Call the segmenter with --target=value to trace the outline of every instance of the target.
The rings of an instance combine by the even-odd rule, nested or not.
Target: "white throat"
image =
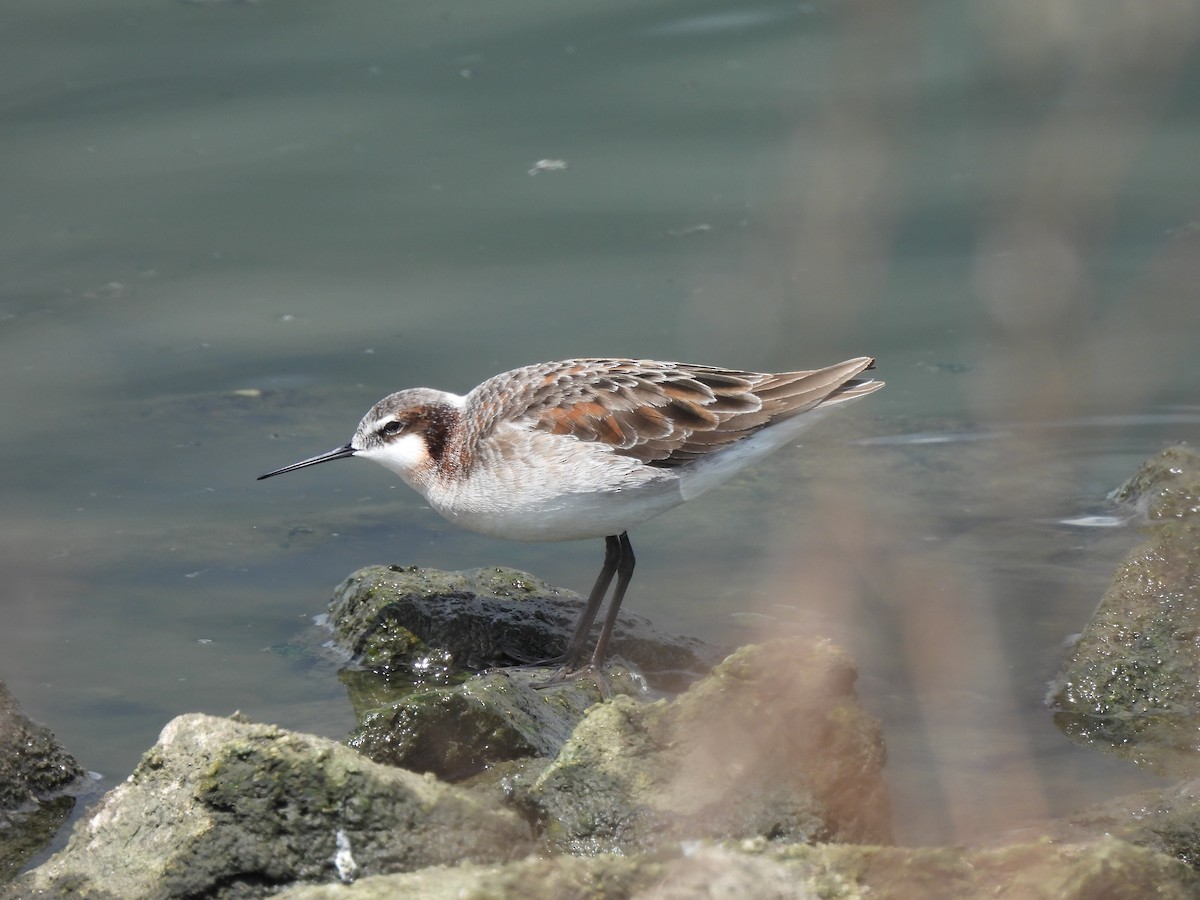
[[[399,475],[409,484],[419,490],[422,490],[423,475],[429,471],[433,463],[425,438],[421,433],[409,433],[401,436],[383,445],[359,451],[356,455],[376,462]]]

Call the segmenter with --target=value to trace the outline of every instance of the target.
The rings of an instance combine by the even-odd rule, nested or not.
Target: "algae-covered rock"
[[[1176,774],[1200,772],[1195,736],[1200,728],[1200,513],[1200,455],[1184,448],[1172,448],[1142,466],[1137,475],[1116,493],[1119,499],[1147,515],[1149,538],[1120,565],[1094,616],[1086,626],[1059,675],[1052,698],[1059,727],[1075,740],[1113,750],[1157,771]]]
[[[26,717],[4,683],[0,681],[0,826],[5,822],[5,815],[56,796],[63,790],[84,777],[86,773],[71,755],[59,744],[50,730]]]
[[[0,681],[0,883],[13,877],[25,861],[47,845],[74,805],[74,797],[67,792],[80,784],[86,775],[81,766],[57,741],[49,729],[30,720],[4,684]]]
[[[568,680],[539,691],[554,671],[512,665],[518,658],[539,658],[563,649],[582,601],[527,574],[509,569],[485,569],[456,573],[429,569],[372,567],[358,571],[339,588],[330,609],[336,639],[358,662],[340,673],[360,722],[347,742],[374,760],[459,781],[508,760],[554,757],[590,705],[609,692],[641,694],[646,685],[615,662],[607,665],[603,679]],[[617,631],[617,651],[641,661],[660,685],[681,685],[716,662],[717,652],[696,639],[665,637],[634,617],[625,619]],[[509,667],[474,672],[500,662]]]
[[[545,670],[496,670],[482,674],[457,685],[419,688],[391,705],[367,711],[347,740],[348,745],[377,761],[452,780],[464,779],[504,761],[533,757],[554,757],[590,706],[603,699],[594,680],[580,679],[542,690],[537,688],[547,677]],[[609,668],[607,684],[624,692],[636,692],[636,685],[616,667]]]
[[[410,874],[363,879],[347,886],[305,886],[286,891],[278,896],[287,900],[395,900],[400,897],[427,900],[568,900],[581,897],[590,900],[613,900],[635,896],[658,881],[666,868],[660,863],[643,858],[603,855],[593,858],[568,857],[530,858],[509,864],[489,866],[472,865],[424,870]]]
[[[1183,900],[1200,889],[1200,877],[1184,864],[1168,856],[1109,837],[1100,837],[1075,843],[1059,843],[1046,839],[1026,839],[980,847],[906,848],[869,848],[841,847],[831,854],[825,877],[836,876],[838,881],[848,880],[857,872],[854,884],[870,888],[849,896],[903,900],[955,900],[959,898],[1012,898],[1016,900],[1138,900],[1149,897]],[[795,848],[784,848],[780,855],[788,855]],[[858,866],[850,864],[857,856]]]
[[[347,880],[354,877],[455,863],[504,861],[524,854],[530,847],[529,827],[512,813],[435,779],[376,764],[335,742],[274,727],[194,714],[173,720],[127,781],[109,793],[87,819],[78,823],[65,850],[12,884],[13,896],[77,894],[128,898],[257,897],[294,882]]]
[[[589,854],[611,850],[634,852],[687,838],[765,836],[782,840],[884,840],[888,839],[887,804],[881,775],[884,753],[878,724],[861,710],[853,691],[855,671],[847,656],[827,642],[794,640],[741,649],[676,699],[650,702],[611,667],[609,684],[628,692],[600,705],[595,685],[585,680],[542,690],[535,688],[545,673],[498,671],[476,677],[461,685],[418,690],[392,706],[368,714],[348,742],[375,759],[456,778],[478,774],[473,786],[494,791],[539,822],[547,848]]]
[[[44,852],[72,812],[78,799],[70,795],[62,795],[39,803],[27,811],[11,814],[6,825],[0,826],[0,884],[12,880],[35,855]]]
[[[760,836],[787,841],[886,841],[890,838],[886,792],[882,777],[884,750],[878,722],[861,710],[852,687],[857,674],[848,656],[828,642],[791,639],[740,649],[676,700],[644,704],[624,696],[592,708],[554,761],[537,780],[529,796],[545,825],[544,841],[551,847],[573,853],[628,852],[664,846],[686,839]]]
[[[755,842],[678,846],[649,856],[627,857],[616,856],[532,858],[497,866],[467,866],[361,880],[352,885],[299,887],[280,894],[281,900],[388,900],[402,896],[427,900],[554,900],[584,896],[593,900],[791,900],[996,900],[1139,900],[1146,897],[1173,900],[1195,897],[1200,881],[1196,874],[1177,860],[1109,838],[1067,844],[1038,840],[984,848],[904,848],[848,845],[784,846]]]
[[[1119,797],[1078,811],[1066,817],[1029,830],[1061,843],[1076,843],[1107,836],[1178,859],[1200,873],[1200,780],[1194,778],[1163,789],[1155,789]]]
[[[1135,475],[1110,495],[1113,500],[1134,510],[1142,517],[1153,522],[1175,518],[1183,518],[1200,514],[1200,454],[1185,445],[1177,445],[1168,448],[1141,465]]]
[[[329,612],[336,639],[360,664],[378,672],[407,671],[428,681],[431,673],[443,681],[449,672],[474,672],[497,666],[551,657],[563,651],[582,608],[582,600],[573,593],[556,588],[527,573],[503,568],[450,572],[415,567],[375,566],[356,571],[337,589]],[[610,646],[612,656],[621,657],[640,669],[651,683],[665,690],[679,689],[712,666],[722,653],[698,639],[660,634],[642,616],[621,613]]]

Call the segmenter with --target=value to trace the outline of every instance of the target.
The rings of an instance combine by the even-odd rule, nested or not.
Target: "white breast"
[[[479,450],[468,472],[443,476],[435,480],[424,493],[431,506],[447,519],[464,528],[507,539],[539,541],[578,539],[618,534],[683,502],[678,476],[672,470],[652,468],[597,443],[584,442],[572,437],[530,431],[513,426],[499,428]]]

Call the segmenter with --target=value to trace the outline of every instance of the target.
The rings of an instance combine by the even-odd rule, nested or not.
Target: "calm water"
[[[1129,764],[1068,744],[1041,703],[1067,636],[1080,630],[1137,530],[1063,524],[1104,509],[1102,497],[1167,442],[1200,439],[1200,193],[1200,72],[1194,7],[1128,4],[1095,17],[1081,4],[614,2],[583,8],[554,2],[364,3],[7,0],[0,33],[0,445],[6,479],[0,516],[0,679],[110,787],[125,777],[168,719],[187,711],[231,712],[340,738],[352,721],[334,670],[283,651],[347,573],[364,564],[515,565],[580,590],[601,562],[601,543],[521,546],[453,531],[384,470],[352,461],[255,484],[256,474],[345,442],[363,411],[387,391],[422,384],[461,391],[512,365],[576,355],[648,356],[772,370],[876,354],[889,388],[822,425],[804,445],[633,534],[640,566],[628,604],[667,627],[733,643],[796,629],[835,637],[860,660],[863,702],[886,724],[898,838],[910,842],[965,840],[1158,783]]]

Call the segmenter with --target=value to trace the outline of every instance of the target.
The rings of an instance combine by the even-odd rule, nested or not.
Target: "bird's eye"
[[[388,422],[382,426],[380,430],[383,435],[388,436],[394,436],[400,433],[403,429],[403,425],[398,421],[393,420]]]

